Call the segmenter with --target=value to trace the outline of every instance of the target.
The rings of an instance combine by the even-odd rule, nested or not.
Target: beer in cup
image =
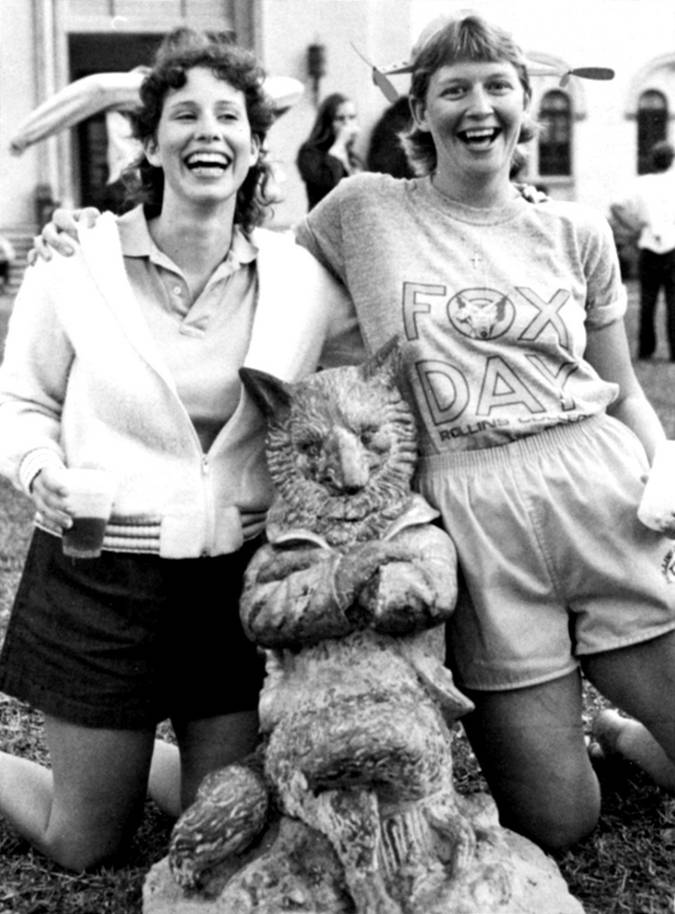
[[[65,471],[64,481],[68,489],[65,506],[72,518],[72,526],[62,532],[63,541],[62,546],[64,554],[76,558],[97,558],[101,553],[105,529],[111,513],[115,488],[113,475],[104,470],[91,468],[70,468]]]

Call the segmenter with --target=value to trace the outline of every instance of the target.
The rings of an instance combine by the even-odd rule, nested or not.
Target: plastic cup
[[[63,553],[74,558],[94,558],[100,556],[107,523],[110,517],[115,489],[113,476],[105,470],[84,468],[71,468],[66,471],[64,480],[68,489],[65,504],[67,511],[71,514],[73,522],[70,528],[63,531],[62,540]]]
[[[651,468],[638,510],[638,517],[645,526],[660,532],[667,532],[675,528],[675,441],[664,441],[656,448]]]

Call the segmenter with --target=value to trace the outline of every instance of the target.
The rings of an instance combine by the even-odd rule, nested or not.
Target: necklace
[[[476,246],[476,242],[465,236],[463,240],[469,247],[471,252],[468,258],[471,267],[470,278],[468,283],[471,287],[483,289],[487,288],[488,282],[488,272],[489,260],[484,256],[485,252]]]

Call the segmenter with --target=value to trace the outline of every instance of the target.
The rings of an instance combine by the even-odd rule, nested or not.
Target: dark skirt
[[[60,538],[36,529],[29,551],[0,657],[0,690],[29,703],[47,714],[85,726],[130,729],[152,728],[162,719],[184,721],[255,709],[263,677],[263,656],[242,632],[238,608],[244,571],[261,540],[246,544],[236,553],[214,557],[172,560],[153,555],[105,552],[98,559],[72,559],[62,555]]]

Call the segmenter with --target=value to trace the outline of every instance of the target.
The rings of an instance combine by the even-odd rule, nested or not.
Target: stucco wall
[[[514,0],[507,4],[500,0],[478,0],[468,5],[507,28],[527,53],[548,53],[566,61],[572,66],[608,66],[615,70],[615,78],[610,82],[581,81],[586,103],[586,117],[575,124],[574,153],[575,198],[604,210],[636,173],[636,122],[626,118],[626,107],[632,81],[643,66],[663,54],[675,52],[675,4],[670,0],[529,0]],[[463,3],[420,0],[412,5],[412,31],[417,31],[430,16],[464,7]],[[670,96],[671,112],[675,110],[675,92]]]
[[[316,40],[326,45],[327,73],[320,86],[320,96],[339,89],[355,97],[362,128],[360,150],[364,151],[372,124],[387,104],[371,81],[369,69],[351,48],[352,41],[366,57],[379,65],[406,58],[419,30],[434,16],[469,6],[506,25],[527,52],[564,60],[575,66],[594,64],[614,67],[617,77],[610,83],[579,82],[575,90],[585,117],[575,122],[573,158],[574,182],[568,190],[572,196],[604,210],[636,173],[636,122],[625,115],[643,88],[660,88],[668,96],[672,114],[675,110],[675,2],[671,0],[542,0],[413,0],[250,0],[256,9],[256,48],[269,72],[294,76],[306,82],[307,95],[273,127],[270,138],[271,150],[285,172],[285,202],[277,207],[276,222],[280,225],[294,225],[306,211],[305,194],[294,164],[298,147],[309,131],[315,114],[306,72],[306,48]],[[28,0],[2,0],[3,25],[0,31],[0,191],[2,198],[0,229],[34,222],[36,183],[47,179],[45,146],[31,148],[18,159],[9,155],[8,142],[14,130],[40,100],[34,46],[33,3]],[[407,88],[407,77],[393,78],[401,92]],[[535,105],[544,83],[535,81]],[[675,138],[672,119],[669,124],[671,139]]]
[[[601,65],[613,68],[617,74],[611,82],[580,81],[570,89],[583,99],[583,117],[574,123],[573,182],[566,188],[551,187],[551,194],[582,200],[606,212],[610,201],[620,194],[636,173],[636,122],[625,115],[630,98],[636,99],[636,81],[658,58],[675,56],[675,3],[671,0],[544,0],[478,0],[469,4],[464,0],[314,0],[263,0],[261,45],[259,50],[268,69],[305,79],[305,46],[319,38],[327,47],[328,73],[321,86],[321,95],[338,89],[355,95],[362,127],[362,149],[373,122],[386,104],[371,82],[368,70],[353,53],[348,42],[353,41],[366,56],[379,64],[405,59],[414,40],[427,22],[438,15],[470,7],[508,28],[526,52],[564,60],[572,66]],[[304,213],[304,193],[293,162],[297,147],[311,127],[314,111],[309,96],[274,127],[271,147],[285,166],[287,200],[277,211],[277,220],[283,224],[295,222]],[[663,89],[669,96],[672,114],[675,110],[675,68],[665,68],[651,77],[650,86]],[[534,78],[534,108],[543,91],[556,83]],[[407,88],[407,76],[392,79],[402,93]],[[671,138],[675,137],[671,120]]]
[[[261,44],[258,50],[268,72],[292,76],[306,82],[306,93],[300,102],[277,122],[270,133],[270,150],[285,174],[284,190],[286,199],[276,210],[276,222],[281,225],[292,225],[306,213],[306,195],[294,163],[299,146],[309,133],[316,114],[306,70],[306,50],[308,45],[318,41],[326,46],[326,75],[320,85],[320,98],[338,90],[353,98],[357,106],[362,133],[356,149],[364,153],[370,127],[388,104],[372,82],[369,67],[359,58],[351,46],[351,41],[367,59],[380,64],[403,59],[409,51],[410,20],[410,3],[405,0],[264,0],[261,7]]]
[[[30,150],[18,158],[9,154],[9,141],[16,127],[30,112],[36,104],[36,91],[33,41],[32,4],[26,0],[2,0],[2,26],[0,30],[0,198],[1,202],[0,227],[13,227],[32,222],[34,218],[34,192],[36,183],[40,180],[38,162],[40,157],[38,149]]]

